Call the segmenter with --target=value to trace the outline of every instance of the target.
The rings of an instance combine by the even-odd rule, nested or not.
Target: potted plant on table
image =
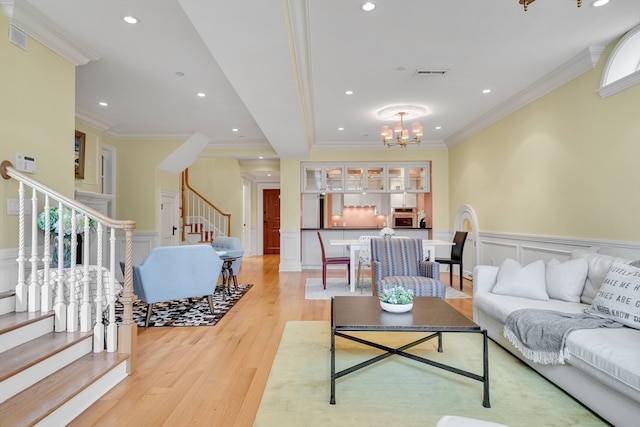
[[[411,310],[413,306],[413,297],[414,295],[413,290],[398,286],[392,286],[394,287],[384,288],[381,295],[379,295],[381,308],[385,311],[395,313],[403,313]]]

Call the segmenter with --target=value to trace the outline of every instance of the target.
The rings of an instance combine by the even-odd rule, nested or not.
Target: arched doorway
[[[466,204],[459,207],[455,218],[454,229],[468,232],[467,240],[464,247],[465,249],[463,253],[463,263],[465,270],[462,276],[472,279],[472,273],[474,268],[481,259],[481,255],[479,237],[479,227],[477,217],[472,207]]]

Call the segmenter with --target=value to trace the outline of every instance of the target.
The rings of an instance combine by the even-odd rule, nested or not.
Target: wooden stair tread
[[[54,311],[44,312],[36,311],[38,312],[13,312],[1,315],[0,316],[0,334],[5,333],[18,328],[27,324],[35,322],[48,317],[54,317]]]
[[[0,353],[0,381],[1,381],[26,369],[65,349],[70,347],[76,343],[93,335],[93,331],[85,332],[81,332],[51,332],[35,339]]]
[[[32,425],[39,421],[76,395],[119,364],[129,358],[129,354],[101,352],[88,354],[62,369],[49,376],[38,383],[0,404],[0,417],[2,425],[13,426],[21,426]]]
[[[12,290],[8,291],[0,292],[0,299],[9,298],[15,296],[15,290]]]

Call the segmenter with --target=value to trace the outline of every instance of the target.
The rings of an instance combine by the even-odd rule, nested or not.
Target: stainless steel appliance
[[[418,228],[417,213],[416,208],[395,208],[392,217],[391,227],[395,228]]]

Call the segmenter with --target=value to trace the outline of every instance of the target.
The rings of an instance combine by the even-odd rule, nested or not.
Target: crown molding
[[[72,37],[61,28],[55,24],[34,7],[24,0],[0,0],[0,5],[10,24],[69,61],[76,66],[87,64],[90,61],[100,59],[100,55],[93,52],[74,41]]]
[[[446,144],[450,147],[470,137],[476,133],[504,118],[516,111],[590,70],[594,68],[604,50],[604,47],[588,47],[577,55],[515,95],[502,104],[498,106],[476,120],[471,122],[446,140]]]
[[[376,141],[374,142],[364,142],[366,143],[359,142],[317,143],[312,146],[312,149],[317,150],[347,150],[352,149],[356,150],[360,149],[375,150],[387,150],[397,148],[385,146],[381,141]],[[422,140],[420,144],[409,144],[404,149],[412,150],[421,149],[445,149],[448,147],[443,140],[430,140],[428,141]]]
[[[87,112],[76,108],[76,112],[75,116],[76,120],[85,124],[93,127],[102,132],[106,132],[107,131],[114,126],[114,125],[94,116]]]

